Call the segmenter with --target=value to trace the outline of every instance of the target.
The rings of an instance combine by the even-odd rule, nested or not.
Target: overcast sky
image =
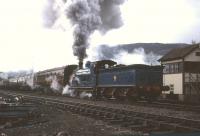
[[[71,26],[66,18],[66,23],[63,30],[59,25],[51,29],[44,26],[44,22],[43,13],[46,2],[46,0],[1,0],[0,3],[0,54],[0,71],[13,71],[23,69],[34,69],[34,71],[43,70],[43,69],[62,66],[68,64],[77,63],[76,57],[73,57],[72,49],[73,39]],[[147,42],[178,43],[191,43],[191,40],[200,41],[200,0],[127,0],[121,7],[122,16],[124,24],[121,28],[110,31],[103,35],[96,31],[91,37],[90,40],[91,47],[97,46],[103,44],[113,45],[126,43]]]

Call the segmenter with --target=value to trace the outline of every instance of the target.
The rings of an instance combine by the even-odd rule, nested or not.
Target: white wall
[[[186,62],[187,61],[195,61],[198,62],[196,61],[200,62],[200,56],[196,56],[195,52],[200,52],[200,48],[198,48],[189,54],[184,58]]]
[[[164,74],[163,77],[163,85],[169,85],[167,86],[173,85],[174,90],[173,88],[174,95],[175,94],[182,94],[183,93],[182,82],[182,78],[183,80],[182,75],[182,73],[177,73],[179,74]],[[168,91],[167,93],[169,93]]]

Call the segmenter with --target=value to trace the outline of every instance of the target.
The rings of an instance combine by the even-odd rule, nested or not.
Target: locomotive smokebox
[[[81,60],[79,60],[79,69],[83,69],[83,61]]]

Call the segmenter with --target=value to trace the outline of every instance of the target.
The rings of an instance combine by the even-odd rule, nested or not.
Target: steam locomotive
[[[149,100],[153,100],[157,98],[163,91],[167,91],[168,87],[163,86],[162,78],[163,66],[152,66],[139,64],[126,66],[124,65],[117,65],[115,61],[109,60],[103,60],[101,61],[91,62],[87,62],[84,69],[81,67],[82,63],[79,64],[79,69],[73,74],[70,85],[70,89],[73,89],[76,95],[79,96],[81,92],[91,93],[93,97],[97,98],[101,98],[103,97],[107,98],[124,99],[131,99],[136,100],[142,98],[148,99]]]

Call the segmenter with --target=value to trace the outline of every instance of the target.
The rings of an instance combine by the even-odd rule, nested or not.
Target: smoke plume
[[[67,17],[69,18],[71,22],[74,27],[74,31],[73,33],[74,37],[73,50],[74,55],[78,57],[79,61],[83,61],[83,59],[87,56],[86,53],[86,49],[88,48],[89,44],[89,40],[90,36],[95,30],[99,30],[103,34],[112,29],[118,28],[123,25],[119,6],[125,1],[123,0],[72,0],[70,5],[67,7],[66,12]]]
[[[58,9],[57,11],[55,0],[47,0],[47,2],[44,9],[43,14],[44,22],[44,26],[50,28],[53,26],[58,18]]]
[[[153,65],[157,65],[161,64],[157,61],[161,58],[162,55],[158,54],[158,52],[148,51],[143,48],[135,48],[131,50],[132,49],[125,49],[117,47],[118,48],[113,47],[109,47],[109,46],[104,45],[102,46],[96,47],[89,50],[90,56],[86,59],[89,61],[102,60],[111,59],[115,61],[119,64],[123,64],[127,65],[134,64],[142,64]],[[96,53],[97,52],[99,53]]]

